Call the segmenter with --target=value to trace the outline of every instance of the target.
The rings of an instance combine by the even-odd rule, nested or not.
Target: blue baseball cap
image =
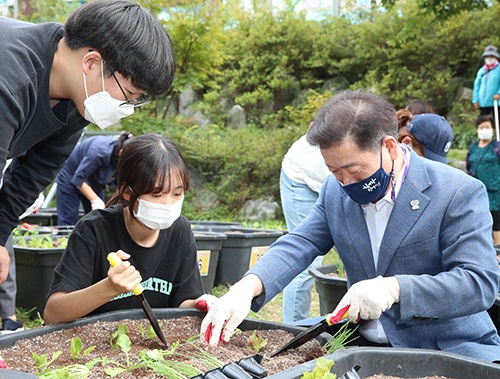
[[[450,149],[453,137],[453,133],[451,125],[443,116],[428,113],[415,115],[411,122],[407,126],[408,130],[423,146],[425,157],[429,159],[447,164],[448,162],[446,157]]]

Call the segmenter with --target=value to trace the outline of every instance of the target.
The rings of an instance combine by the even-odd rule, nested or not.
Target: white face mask
[[[84,80],[84,84],[86,99],[84,102],[85,110],[85,119],[99,126],[99,128],[104,129],[116,123],[123,118],[132,115],[134,112],[134,106],[125,104],[123,106],[124,101],[112,98],[108,92],[104,90],[104,84],[103,65],[101,60],[101,73],[103,90],[90,96],[88,94],[86,83],[86,76],[83,72]]]
[[[481,140],[488,140],[492,139],[493,135],[493,129],[481,129],[477,131],[478,137]]]
[[[160,204],[151,202],[138,198],[139,203],[137,212],[133,212],[134,215],[141,223],[149,228],[156,230],[168,229],[180,216],[184,197],[173,204]]]
[[[494,65],[497,60],[496,58],[492,57],[486,57],[485,60],[485,64],[489,66],[490,66]]]

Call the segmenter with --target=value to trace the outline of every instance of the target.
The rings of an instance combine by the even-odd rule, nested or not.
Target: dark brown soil
[[[128,330],[127,334],[131,341],[131,349],[128,355],[128,359],[134,362],[138,361],[137,353],[142,350],[165,349],[159,338],[149,339],[142,334],[139,325],[145,329],[149,326],[147,320],[127,320],[112,322],[99,322],[54,332],[33,338],[17,341],[12,347],[0,349],[0,354],[6,362],[9,369],[34,374],[38,371],[32,353],[39,355],[47,354],[49,359],[55,351],[64,351],[50,367],[64,367],[74,364],[84,364],[92,359],[107,357],[110,362],[118,362],[126,365],[127,355],[120,349],[111,349],[110,338],[122,323],[127,325]],[[271,375],[324,355],[325,351],[317,340],[313,340],[298,348],[271,358],[267,356],[293,338],[293,334],[279,329],[277,330],[261,330],[257,331],[262,337],[267,340],[267,344],[259,353],[264,358],[261,363]],[[199,351],[186,341],[191,338],[198,335],[201,322],[200,317],[187,316],[179,318],[160,320],[162,330],[170,347],[176,342],[180,342],[179,346],[176,351],[181,355],[191,355]],[[254,331],[240,331],[235,334],[227,344],[221,344],[216,347],[210,346],[199,338],[195,338],[194,345],[199,347],[213,355],[223,364],[235,362],[242,358],[253,356],[258,353],[251,349],[251,336]],[[72,359],[70,348],[71,340],[78,336],[82,342],[82,352],[90,346],[95,346],[95,349],[85,356],[76,360]],[[146,378],[161,378],[165,377],[143,369],[139,369],[119,375],[119,379]],[[192,366],[198,368],[201,372],[205,372],[211,368],[199,359],[191,360],[176,356],[175,361],[189,361]],[[92,379],[110,378],[104,372],[104,367],[98,363],[92,370]]]
[[[61,351],[61,355],[50,365],[51,369],[65,367],[76,364],[84,364],[94,359],[107,357],[110,363],[105,367],[116,367],[115,362],[127,366],[127,358],[131,362],[138,362],[138,351],[166,349],[157,337],[151,338],[145,337],[141,329],[146,330],[149,324],[147,320],[125,320],[110,322],[100,321],[82,326],[57,331],[29,339],[19,340],[9,348],[0,349],[0,354],[6,362],[9,369],[26,373],[37,374],[37,368],[33,353],[39,356],[46,354],[49,360],[54,352]],[[202,349],[218,359],[222,365],[237,361],[243,358],[253,356],[258,353],[251,348],[252,335],[253,331],[238,331],[228,343],[213,348],[198,337],[201,321],[200,317],[187,316],[177,318],[160,320],[161,328],[170,347],[179,342],[174,360],[188,363],[202,372],[212,369],[200,359],[193,359],[193,354],[199,354],[197,347]],[[294,350],[289,351],[272,358],[269,355],[293,338],[293,334],[283,330],[260,330],[255,332],[267,341],[267,345],[257,354],[264,356],[261,363],[268,371],[268,375],[272,375],[324,355],[326,351],[317,340],[313,340]],[[120,348],[112,349],[110,341],[112,336],[121,324],[127,325],[127,335],[131,341],[131,350],[126,355]],[[137,369],[118,375],[119,379],[148,378],[155,379],[169,377],[144,369]],[[75,360],[71,354],[71,341],[78,336],[82,343],[82,352],[92,346],[96,346],[90,353]],[[98,364],[92,368],[91,379],[108,379],[111,377],[105,374],[103,364]],[[379,374],[365,379],[399,379],[401,378]],[[414,378],[415,379],[448,379],[441,376]],[[192,344],[186,340],[193,340]]]

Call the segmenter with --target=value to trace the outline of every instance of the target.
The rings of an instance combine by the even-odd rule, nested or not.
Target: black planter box
[[[15,344],[19,340],[32,338],[44,335],[59,330],[68,329],[101,321],[111,322],[126,319],[131,319],[136,320],[145,318],[144,312],[140,309],[133,309],[129,310],[123,310],[106,313],[100,315],[85,317],[70,323],[56,324],[51,325],[40,328],[31,329],[6,335],[0,335],[0,355],[2,354],[1,349],[9,347]],[[300,327],[254,319],[247,318],[237,327],[241,330],[284,330],[293,334],[297,335],[305,329]],[[202,318],[206,314],[194,309],[164,308],[154,309],[155,314],[159,320],[177,318],[187,316],[196,316]],[[0,369],[0,379],[22,379],[35,378],[35,376],[19,372]],[[323,333],[316,337],[320,344],[325,344],[331,336],[329,333]]]
[[[213,232],[214,230],[212,229],[223,228],[242,227],[242,224],[238,222],[232,222],[210,221],[198,221],[194,220],[196,221],[190,221],[190,223],[194,229],[196,229],[202,231]]]
[[[221,251],[215,280],[215,284],[232,285],[241,279],[248,269],[252,267],[268,249],[270,245],[278,239],[283,233],[279,231],[244,228],[231,228],[230,230],[218,231],[226,234],[227,238],[223,243]]]
[[[22,219],[22,222],[26,222],[30,224],[36,225],[47,226],[53,226],[58,225],[57,208],[42,208],[36,212],[29,215]],[[84,210],[79,208],[79,218],[82,218],[84,215]]]
[[[212,226],[210,231],[225,234],[227,238],[223,242],[219,257],[214,285],[231,285],[240,280],[249,268],[266,252],[270,245],[283,235],[282,231],[232,227],[222,227]],[[205,229],[193,225],[193,232],[202,231]]]
[[[30,224],[44,226],[51,226],[57,224],[57,212],[53,211],[41,209],[36,213],[32,213],[21,220]]]
[[[226,238],[226,234],[200,231],[194,231],[194,234],[197,246],[198,265],[203,283],[204,287],[206,293],[210,293],[214,286],[216,271],[223,242]]]
[[[404,378],[417,378],[427,376],[442,376],[455,379],[495,379],[500,378],[500,364],[495,364],[440,351],[421,349],[358,347],[339,350],[323,357],[334,361],[331,371],[339,378],[356,365],[361,366],[358,373],[361,378],[379,374]],[[316,364],[316,359],[268,377],[274,379],[298,379],[306,372],[312,371]]]
[[[52,279],[54,269],[64,252],[64,248],[37,248],[20,246],[16,242],[18,238],[25,238],[17,236],[14,240],[14,251],[16,263],[17,290],[16,299],[16,306],[29,309],[36,307],[41,314],[45,308],[46,300]],[[58,236],[46,235],[47,238],[55,239],[67,237],[68,236]],[[32,237],[25,237],[28,241]]]
[[[309,272],[315,279],[316,290],[319,296],[320,306],[320,314],[324,315],[333,311],[347,291],[347,279],[331,275],[337,273],[337,265],[332,264],[330,265],[323,265],[316,268],[310,268]]]

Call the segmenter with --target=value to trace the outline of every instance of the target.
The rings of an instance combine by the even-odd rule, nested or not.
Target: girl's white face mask
[[[134,106],[132,105],[124,104],[124,100],[119,100],[112,98],[108,92],[104,90],[104,85],[103,64],[101,59],[101,73],[103,90],[88,97],[88,92],[86,82],[86,76],[83,72],[84,80],[84,87],[86,96],[86,100],[84,101],[85,111],[84,118],[89,121],[99,126],[100,129],[104,129],[116,123],[123,118],[132,115],[134,112]]]
[[[144,225],[153,230],[160,230],[169,228],[180,216],[184,197],[173,204],[160,204],[148,201],[138,198],[138,203],[139,203],[137,212],[133,211],[134,216]]]
[[[478,137],[481,140],[488,140],[492,139],[493,135],[493,129],[481,129],[477,131]]]

